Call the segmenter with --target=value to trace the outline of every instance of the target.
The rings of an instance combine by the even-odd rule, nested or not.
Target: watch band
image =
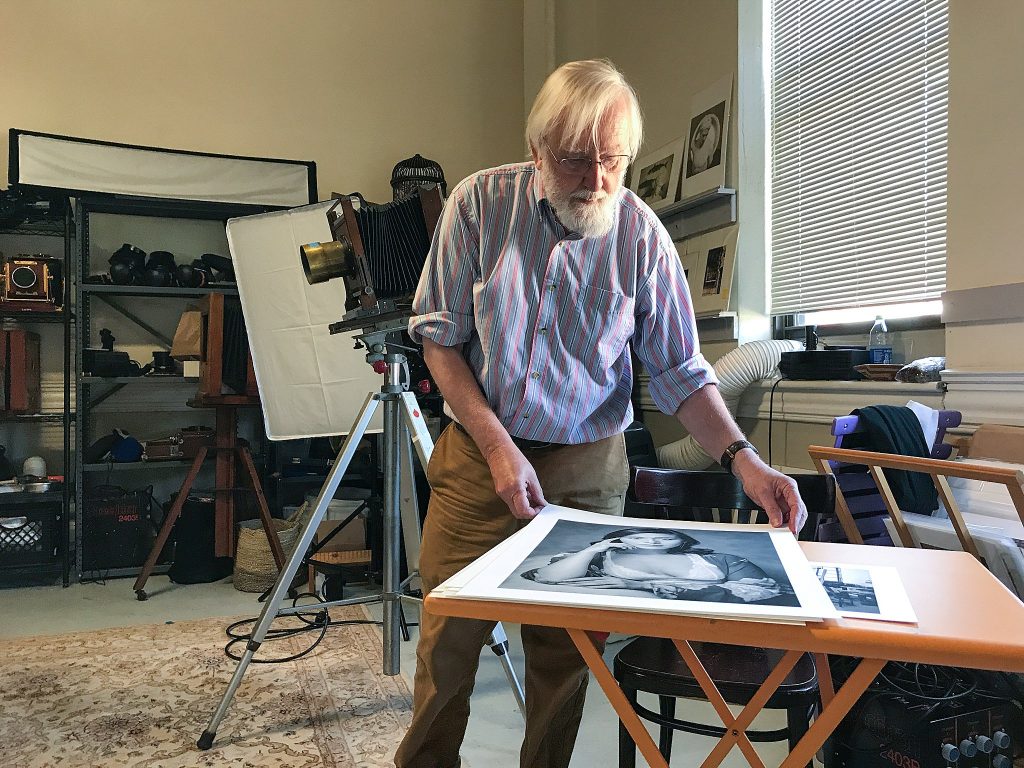
[[[722,467],[728,472],[732,474],[731,468],[736,455],[742,450],[747,449],[751,449],[756,455],[760,455],[755,446],[750,442],[744,439],[733,442],[726,448],[719,461]]]

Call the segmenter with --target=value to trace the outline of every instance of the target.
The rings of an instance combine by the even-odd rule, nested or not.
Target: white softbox
[[[269,439],[279,440],[344,434],[349,432],[368,394],[379,391],[383,380],[365,360],[365,350],[355,350],[352,334],[330,334],[327,325],[343,319],[346,288],[340,279],[312,286],[306,280],[299,256],[299,246],[315,241],[326,242],[334,240],[325,214],[335,201],[328,201],[289,210],[231,219],[227,223],[227,233]],[[370,431],[381,431],[383,409],[377,409]]]
[[[60,190],[75,196],[87,193],[98,193],[167,199],[250,205],[266,208],[292,207],[311,203],[317,199],[315,162],[214,154],[125,144],[10,129],[9,180],[11,184]]]

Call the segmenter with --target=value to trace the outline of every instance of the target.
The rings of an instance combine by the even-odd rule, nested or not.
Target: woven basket
[[[234,567],[233,585],[237,590],[245,592],[263,592],[271,588],[276,582],[279,572],[261,522],[257,519],[240,523]],[[290,556],[295,547],[302,528],[294,519],[285,520],[273,519],[272,522],[277,532],[286,559]]]

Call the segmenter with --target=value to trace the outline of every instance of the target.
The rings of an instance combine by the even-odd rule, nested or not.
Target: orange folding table
[[[752,767],[765,768],[744,732],[803,652],[815,653],[824,708],[781,766],[785,768],[805,767],[889,660],[1024,673],[1024,604],[969,554],[962,552],[800,542],[808,561],[855,565],[896,567],[918,618],[917,625],[845,618],[801,625],[718,619],[672,614],[534,604],[520,601],[467,599],[430,594],[425,601],[425,610],[435,614],[566,628],[617,713],[648,763],[655,768],[668,768],[655,743],[625,697],[588,631],[671,638],[725,725],[727,730],[702,765],[708,768],[718,766],[733,747],[739,747]],[[690,641],[707,641],[787,650],[770,676],[738,716],[734,716],[689,645]],[[834,691],[826,658],[829,653],[861,659],[853,672],[840,689]],[[964,610],[970,607],[970,620],[964,620]]]

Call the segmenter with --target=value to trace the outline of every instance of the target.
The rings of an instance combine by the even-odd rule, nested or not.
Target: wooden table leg
[[[821,699],[822,707],[828,706],[834,696],[834,686],[831,674],[831,671],[827,655],[822,653],[814,653],[814,657],[819,685],[819,694]]]
[[[800,768],[807,765],[875,678],[887,661],[878,659],[863,659],[843,685],[835,694],[828,705],[824,706],[821,712],[790,754],[781,764],[779,768]]]
[[[168,538],[179,516],[208,452],[207,447],[202,447],[197,454],[176,497],[173,505],[166,515],[156,540],[136,580],[133,588],[139,600],[146,600],[144,587]]]
[[[727,703],[689,643],[684,640],[673,640],[675,646],[726,727],[726,732],[702,764],[703,768],[717,768],[734,746],[738,746],[752,768],[764,768],[764,764],[746,735],[745,731],[788,675],[803,653],[793,650],[787,651],[745,706],[738,716],[734,717]]]
[[[636,744],[641,754],[652,768],[669,768],[667,763],[659,751],[655,743],[626,697],[590,636],[584,630],[568,629],[569,634],[615,710],[619,718]]]

